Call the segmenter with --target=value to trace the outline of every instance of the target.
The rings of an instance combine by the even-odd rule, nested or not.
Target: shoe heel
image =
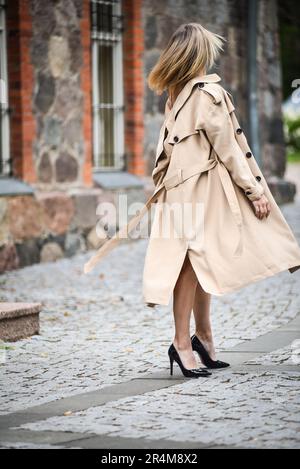
[[[170,357],[170,374],[172,377],[173,373],[173,364],[174,358],[170,356],[169,359]]]

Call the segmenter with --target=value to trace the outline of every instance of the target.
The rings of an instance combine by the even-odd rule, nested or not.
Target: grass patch
[[[300,152],[292,152],[288,154],[287,158],[287,162],[290,163],[300,163]]]

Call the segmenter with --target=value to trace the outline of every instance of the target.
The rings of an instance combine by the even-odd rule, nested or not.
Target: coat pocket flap
[[[177,128],[173,128],[167,138],[167,142],[170,144],[176,144],[180,142],[186,138],[192,135],[199,133],[200,129],[194,128],[181,128],[178,126],[174,126]]]

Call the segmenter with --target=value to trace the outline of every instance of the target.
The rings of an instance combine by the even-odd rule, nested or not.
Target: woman
[[[85,267],[86,273],[124,237],[124,233],[132,231],[155,201],[155,211],[144,265],[143,292],[145,302],[148,306],[167,305],[173,295],[173,309],[175,326],[175,337],[168,351],[172,375],[174,360],[178,363],[184,375],[193,378],[206,377],[210,374],[207,370],[198,367],[193,351],[197,352],[206,368],[223,368],[230,365],[216,360],[216,356],[210,322],[210,307],[211,295],[222,295],[285,270],[293,272],[300,268],[300,249],[294,236],[273,197],[262,173],[258,166],[236,117],[232,97],[220,84],[221,78],[216,74],[206,73],[213,66],[222,48],[223,38],[207,30],[197,23],[182,24],[175,32],[148,77],[148,86],[159,94],[167,89],[169,95],[165,109],[165,118],[159,135],[154,168],[152,174],[156,189],[141,211],[111,239],[105,243]],[[196,333],[190,338],[190,322],[192,311],[195,317]]]

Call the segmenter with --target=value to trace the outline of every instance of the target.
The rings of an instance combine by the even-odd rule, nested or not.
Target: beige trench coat
[[[300,249],[292,232],[271,193],[264,177],[253,155],[237,119],[231,95],[218,82],[222,79],[216,74],[195,77],[187,82],[177,97],[172,109],[167,99],[165,110],[165,119],[160,131],[152,177],[155,184],[155,191],[140,213],[136,216],[111,239],[105,243],[84,268],[87,273],[98,261],[119,243],[125,232],[130,232],[155,202],[155,212],[145,259],[143,277],[143,297],[147,305],[168,305],[186,254],[189,258],[199,281],[205,291],[215,295],[222,295],[285,270],[293,272],[300,268]],[[269,217],[261,220],[255,216],[252,201],[260,198],[264,192],[270,203],[271,211]],[[192,217],[184,218],[182,207],[189,207],[193,213]],[[177,215],[171,216],[166,207],[172,207]]]

